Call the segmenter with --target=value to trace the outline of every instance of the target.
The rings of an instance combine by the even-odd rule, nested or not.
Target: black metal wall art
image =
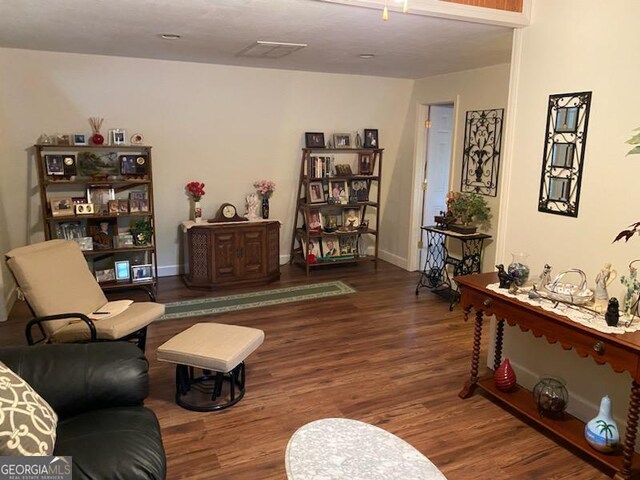
[[[501,148],[503,117],[504,109],[493,109],[491,110],[468,111],[466,114],[464,147],[462,165],[461,191],[496,197]]]
[[[538,210],[544,212],[561,215],[577,217],[578,213],[581,183],[587,135],[588,122],[592,92],[581,92],[577,93],[549,95],[549,100]]]

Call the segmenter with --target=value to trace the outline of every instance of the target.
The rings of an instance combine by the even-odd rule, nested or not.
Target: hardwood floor
[[[457,395],[469,373],[473,323],[464,323],[459,307],[449,312],[447,303],[425,289],[417,296],[413,295],[418,276],[382,262],[377,272],[369,264],[316,271],[308,278],[299,267],[282,267],[282,280],[263,289],[339,278],[357,290],[356,294],[300,303],[286,304],[201,318],[158,322],[150,326],[147,353],[150,363],[151,391],[146,403],[159,416],[168,460],[168,479],[285,479],[284,455],[287,442],[296,429],[313,420],[329,417],[347,417],[374,424],[406,440],[436,464],[449,479],[559,479],[588,480],[604,479],[608,476],[479,394],[463,401]],[[174,404],[174,366],[156,361],[154,352],[161,343],[194,323],[205,321],[227,323],[261,328],[266,333],[265,343],[247,360],[247,388],[245,398],[233,408],[217,413],[193,413]],[[162,302],[251,291],[247,288],[213,292],[186,289],[179,277],[160,278],[158,300]],[[6,323],[0,325],[0,344],[23,343],[23,327],[28,312],[19,302]]]

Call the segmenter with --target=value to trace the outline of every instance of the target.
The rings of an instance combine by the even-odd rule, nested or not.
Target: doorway
[[[454,125],[454,104],[450,103],[425,105],[425,117],[423,138],[424,144],[421,173],[422,177],[420,187],[421,193],[420,226],[433,225],[435,216],[446,210],[446,196],[450,188]],[[416,253],[417,261],[416,269],[421,269],[425,262],[427,253],[426,233],[420,230],[419,241],[417,245],[418,249]]]

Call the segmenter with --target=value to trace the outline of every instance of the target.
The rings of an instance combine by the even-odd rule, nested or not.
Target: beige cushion
[[[14,249],[6,254],[7,264],[12,271],[20,288],[36,316],[44,316],[65,313],[79,313],[88,314],[105,304],[107,300],[105,296],[90,270],[77,242],[64,240],[52,240]],[[44,323],[44,328],[49,335],[73,321],[64,319]]]
[[[230,371],[247,358],[264,341],[264,331],[257,329],[231,325],[212,323],[199,323],[180,333],[162,345],[157,350],[157,360],[197,367],[225,373]]]
[[[146,326],[163,315],[165,310],[165,306],[161,304],[150,302],[137,302],[132,304],[120,314],[106,319],[93,320],[96,328],[98,339],[109,340],[116,340],[132,333]],[[58,343],[64,343],[86,341],[90,340],[90,330],[86,323],[82,321],[76,321],[56,331],[51,338],[52,341]]]
[[[49,404],[22,379],[5,365],[0,362],[0,455],[11,456],[52,455],[56,438],[57,416]]]

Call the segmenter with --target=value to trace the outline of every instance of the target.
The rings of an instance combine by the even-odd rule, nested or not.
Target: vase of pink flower
[[[200,203],[201,198],[206,194],[204,190],[205,184],[200,182],[193,181],[188,183],[185,187],[186,192],[189,197],[191,201],[192,219],[197,223],[201,223],[202,219],[202,211]]]
[[[254,186],[262,198],[262,215],[263,219],[269,219],[269,199],[275,190],[275,184],[273,181],[265,180],[259,180],[254,182]]]

